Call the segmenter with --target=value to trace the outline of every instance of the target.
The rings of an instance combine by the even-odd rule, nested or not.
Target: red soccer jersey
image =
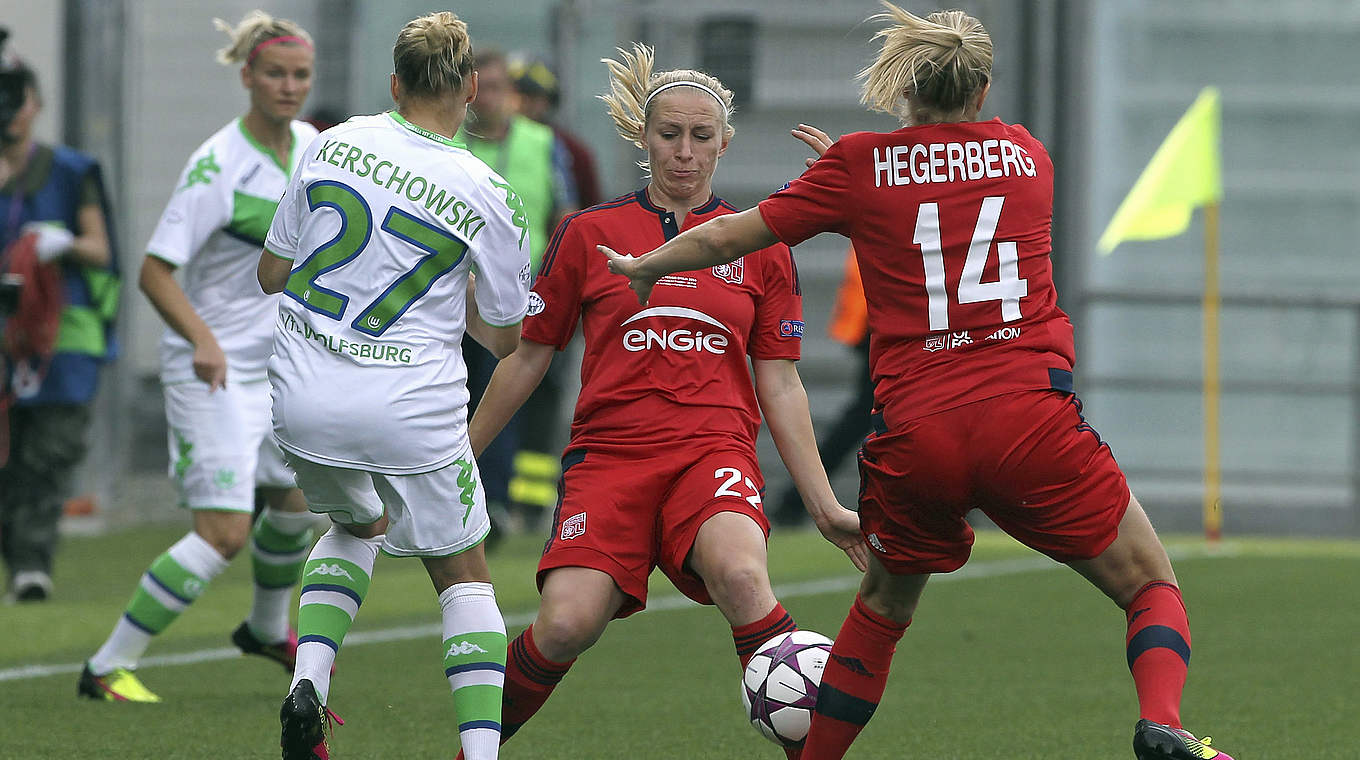
[[[890,424],[1004,393],[1069,385],[1073,359],[1073,326],[1057,305],[1050,260],[1053,177],[1052,163],[1042,144],[1021,127],[998,120],[915,126],[888,133],[854,133],[841,138],[797,180],[758,204],[764,221],[779,239],[793,246],[819,233],[831,230],[850,237],[857,255],[867,302],[876,397]]]
[[[594,247],[601,243],[623,253],[646,253],[682,231],[674,215],[654,205],[643,189],[565,218],[551,239],[533,287],[522,337],[564,349],[580,320],[585,338],[580,390],[571,431],[572,446],[593,442],[655,444],[680,442],[717,435],[754,447],[760,417],[747,359],[799,359],[803,329],[801,295],[790,249],[783,245],[769,247],[727,265],[661,278],[646,306],[640,306],[626,278],[608,272],[606,258]],[[717,197],[686,215],[683,230],[735,210]]]

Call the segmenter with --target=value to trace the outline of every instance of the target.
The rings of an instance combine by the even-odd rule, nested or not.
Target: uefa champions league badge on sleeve
[[[779,336],[785,338],[794,338],[801,339],[805,331],[805,323],[801,320],[781,320],[779,326]]]
[[[544,300],[535,291],[530,291],[528,297],[528,301],[527,316],[533,316],[542,313],[546,307]]]

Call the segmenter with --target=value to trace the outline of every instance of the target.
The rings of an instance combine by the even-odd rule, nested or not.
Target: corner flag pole
[[[1204,205],[1205,249],[1203,303],[1203,360],[1204,468],[1203,521],[1206,540],[1213,544],[1220,540],[1222,529],[1219,414],[1220,392],[1219,356],[1220,348],[1219,322],[1220,302],[1218,264],[1219,232],[1219,203],[1214,201]]]
[[[1097,241],[1097,251],[1108,256],[1122,241],[1162,239],[1182,234],[1189,226],[1194,208],[1204,207],[1205,249],[1203,300],[1203,434],[1204,454],[1203,477],[1203,522],[1206,537],[1211,544],[1220,539],[1222,524],[1221,515],[1219,333],[1219,202],[1222,197],[1220,149],[1220,99],[1218,89],[1206,86],[1155,152]]]

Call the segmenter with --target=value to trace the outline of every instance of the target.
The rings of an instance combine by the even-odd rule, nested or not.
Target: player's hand
[[[827,540],[845,552],[857,569],[863,572],[867,570],[869,561],[868,549],[862,538],[858,513],[837,505],[835,509],[826,515],[815,515],[814,519],[819,530]]]
[[[792,136],[808,145],[819,157],[825,154],[834,141],[823,131],[813,126],[800,123],[796,128],[791,131]],[[811,167],[815,162],[817,158],[809,158],[804,160],[807,167]]]
[[[209,340],[196,345],[192,360],[192,364],[196,377],[209,385],[210,393],[219,388],[225,388],[227,369],[227,362],[225,354],[215,340]]]
[[[639,303],[644,305],[648,302],[655,280],[638,274],[638,259],[631,255],[618,253],[607,246],[597,244],[597,249],[608,258],[608,267],[611,272],[627,277],[629,281],[629,286],[637,295]]]

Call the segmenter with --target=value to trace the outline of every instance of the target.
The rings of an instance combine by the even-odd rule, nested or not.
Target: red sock
[[[895,647],[910,623],[899,624],[872,611],[857,597],[835,641],[824,671],[808,736],[802,748],[802,760],[837,760],[843,756],[876,709],[885,689]]]
[[[743,670],[760,645],[777,635],[798,629],[797,625],[780,603],[776,602],[774,608],[760,620],[740,626],[733,627],[733,637],[736,650]]]
[[[566,674],[575,660],[564,663],[553,662],[542,655],[534,643],[531,625],[509,644],[508,651],[502,710],[502,728],[501,743],[505,742],[543,706],[556,686]]]
[[[1143,586],[1134,596],[1126,611],[1128,626],[1126,641],[1127,661],[1134,680],[1140,708],[1140,717],[1174,727],[1181,727],[1179,708],[1191,654],[1190,633],[1184,603],[1178,587],[1168,582],[1156,581]]]

